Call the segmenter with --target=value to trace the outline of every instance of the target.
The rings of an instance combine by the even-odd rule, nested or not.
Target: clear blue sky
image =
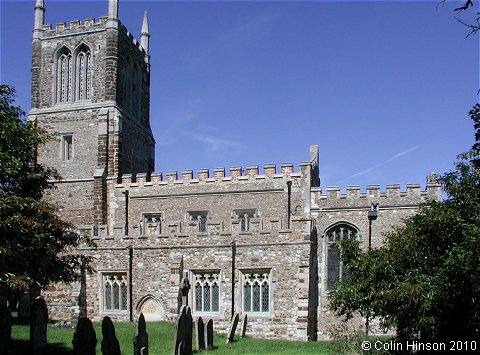
[[[322,187],[356,185],[385,184],[418,182],[424,186],[426,174],[432,170],[441,173],[451,169],[458,153],[468,150],[473,143],[473,128],[467,112],[478,101],[479,79],[479,35],[465,38],[469,30],[455,20],[453,9],[461,2],[420,1],[337,1],[283,2],[277,1],[235,2],[125,1],[120,0],[119,18],[138,40],[144,10],[149,14],[151,41],[151,124],[156,140],[156,171],[161,172],[242,165],[273,163],[308,161],[310,144],[318,144],[320,151],[320,172]],[[1,82],[15,86],[18,92],[17,103],[29,111],[31,49],[34,1],[1,1]],[[53,25],[59,22],[107,15],[107,1],[61,1],[45,0],[46,22]]]

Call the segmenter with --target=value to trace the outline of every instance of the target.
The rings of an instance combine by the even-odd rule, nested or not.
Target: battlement
[[[319,198],[330,200],[339,200],[344,199],[348,200],[363,199],[372,199],[391,198],[412,196],[419,197],[425,197],[435,199],[440,199],[440,189],[441,185],[435,182],[427,182],[425,191],[421,189],[421,185],[417,183],[412,183],[406,184],[406,190],[401,190],[400,184],[388,184],[385,191],[381,191],[380,185],[373,184],[366,186],[366,189],[363,193],[359,185],[346,186],[346,193],[341,193],[341,188],[337,186],[328,186],[326,189],[326,194],[322,194]]]
[[[244,169],[240,166],[231,166],[227,174],[225,168],[215,168],[211,171],[208,169],[198,169],[194,178],[193,170],[183,170],[180,174],[176,171],[167,172],[164,176],[162,173],[153,173],[149,175],[145,173],[139,173],[134,176],[131,174],[123,174],[117,181],[117,187],[136,186],[169,185],[183,185],[237,181],[249,181],[254,180],[259,181],[269,179],[298,178],[307,176],[310,163],[299,163],[299,170],[295,172],[293,163],[282,163],[278,172],[276,164],[265,164],[263,167],[263,174],[260,174],[259,165],[249,165]]]
[[[134,37],[132,33],[128,31],[126,27],[122,24],[121,23],[119,27],[123,34],[128,38],[131,43],[133,43],[133,46],[137,49],[142,53],[142,56],[145,56],[145,50],[141,45],[139,41]]]
[[[46,24],[42,25],[43,37],[48,37],[62,35],[70,35],[72,34],[95,30],[104,29],[106,28],[108,17],[106,16],[100,16],[98,22],[95,22],[95,18],[87,18],[82,22],[79,20],[71,20],[68,26],[65,22],[58,22],[54,28],[51,24]]]
[[[108,16],[100,16],[97,23],[93,17],[84,19],[84,21],[76,20],[71,20],[68,25],[64,22],[58,22],[53,28],[51,24],[46,24],[42,25],[43,34],[42,37],[44,38],[68,35],[82,34],[86,32],[105,30],[108,26]],[[119,29],[124,36],[133,44],[133,47],[137,49],[144,58],[145,55],[145,50],[137,39],[127,29],[124,25],[119,22]]]

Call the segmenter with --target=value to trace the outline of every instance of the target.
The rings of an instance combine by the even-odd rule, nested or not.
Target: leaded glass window
[[[333,226],[326,231],[325,235],[327,244],[326,253],[327,289],[331,288],[335,282],[344,278],[348,272],[341,259],[341,252],[339,242],[343,240],[348,240],[357,237],[359,232],[354,226],[345,223],[341,223]]]
[[[270,272],[266,271],[267,272],[247,272],[243,274],[243,307],[244,312],[256,312],[261,313],[270,311]]]
[[[193,274],[194,290],[194,298],[195,312],[219,312],[219,300],[220,296],[219,283],[219,272],[199,272]]]
[[[128,294],[127,279],[126,274],[103,274],[104,296],[104,310],[109,311],[126,311],[128,302]]]

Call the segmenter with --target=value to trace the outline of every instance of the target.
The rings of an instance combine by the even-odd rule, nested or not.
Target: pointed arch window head
[[[104,311],[127,311],[128,292],[127,283],[127,277],[125,273],[119,274],[103,274],[103,291]]]
[[[64,47],[59,53],[57,60],[56,67],[56,102],[67,102],[71,101],[72,95],[72,69],[73,71],[72,55],[70,50]]]
[[[76,58],[76,100],[87,100],[91,98],[91,93],[92,62],[92,58],[90,49],[86,46],[84,44],[77,53]]]
[[[327,289],[331,289],[335,282],[344,278],[348,273],[346,266],[342,263],[340,252],[341,252],[339,242],[343,240],[348,240],[357,238],[359,234],[358,228],[348,223],[338,223],[328,228],[325,233],[326,243],[326,251]]]

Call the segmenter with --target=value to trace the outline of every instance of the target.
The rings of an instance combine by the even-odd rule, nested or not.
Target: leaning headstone
[[[9,352],[11,341],[12,323],[12,319],[9,308],[8,310],[6,299],[2,296],[0,296],[0,355],[6,354],[10,353]]]
[[[30,316],[30,297],[28,293],[25,293],[20,296],[19,300],[18,309],[18,319],[23,322],[24,321],[28,320]]]
[[[146,326],[145,319],[143,313],[140,313],[140,314],[137,321],[137,333],[135,337],[133,342],[134,348],[134,355],[148,355],[148,335],[146,331]]]
[[[121,354],[119,342],[115,334],[115,330],[114,325],[109,316],[105,316],[102,322],[102,335],[101,350],[103,355],[119,355]]]
[[[47,333],[48,311],[46,303],[44,299],[40,296],[35,299],[30,308],[30,346],[32,354],[39,354],[44,353],[47,345]]]
[[[211,319],[209,319],[206,323],[204,339],[205,341],[206,349],[213,349],[214,346],[213,341],[213,320]]]
[[[247,314],[245,313],[242,318],[242,324],[241,328],[240,337],[245,337],[246,330],[247,324]]]
[[[199,351],[202,349],[205,349],[205,340],[204,323],[202,318],[200,317],[199,316],[195,323],[196,346],[196,350]]]
[[[192,315],[190,307],[186,306],[182,306],[179,314],[177,320],[175,337],[173,345],[173,355],[188,355],[192,353]]]
[[[232,322],[230,327],[226,341],[227,344],[233,342],[234,336],[239,320],[239,314],[237,313],[236,312],[233,318],[232,317]]]

